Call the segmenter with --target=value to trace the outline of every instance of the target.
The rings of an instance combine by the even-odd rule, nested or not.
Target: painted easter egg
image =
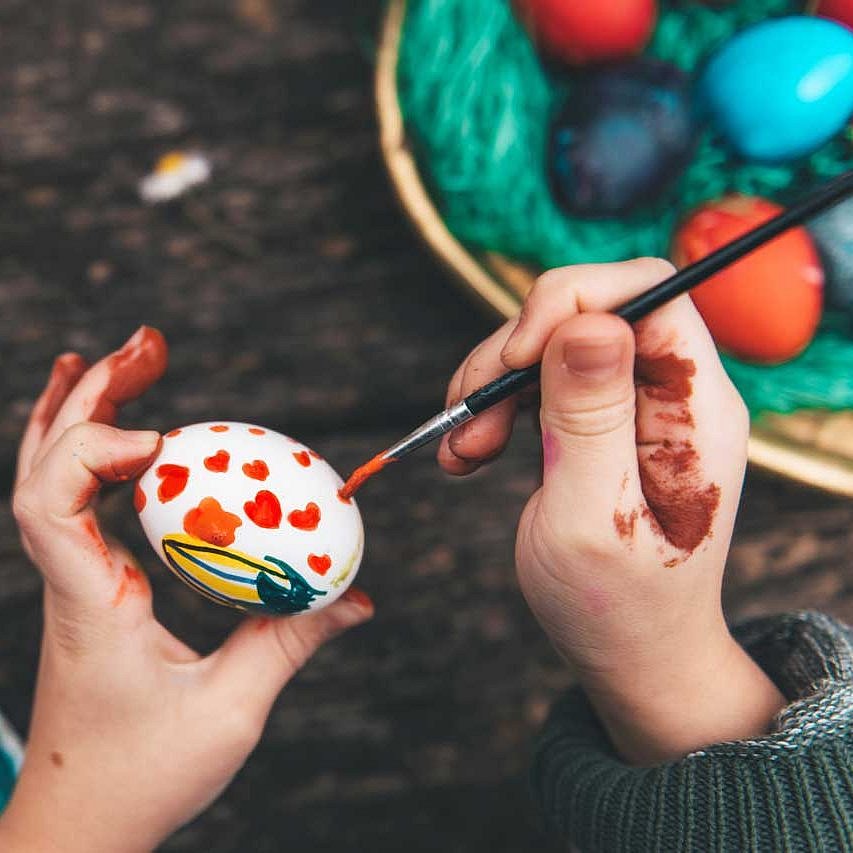
[[[761,162],[781,162],[809,154],[842,129],[853,111],[853,33],[837,23],[820,18],[794,16],[763,22],[743,30],[723,45],[707,64],[699,85],[699,100],[729,144],[743,157]]]
[[[570,63],[577,64],[622,58],[639,53],[648,41],[655,23],[657,12],[655,0],[610,0],[598,3],[586,3],[575,0],[516,0],[517,13],[534,40],[548,56]]]
[[[853,29],[853,0],[818,0],[813,5],[813,14],[839,22]]]
[[[778,363],[794,357],[808,345],[815,333],[821,316],[823,273],[814,243],[804,228],[800,227],[788,231],[710,278],[690,292],[718,347],[744,360],[766,364]],[[673,262],[680,267],[692,263],[781,212],[784,208],[759,197],[733,195],[697,208],[678,229],[673,243]]]
[[[853,199],[849,199],[838,204],[823,214],[812,220],[807,227],[817,246],[823,265],[826,277],[825,290],[827,307],[844,311],[853,319]]]
[[[616,215],[655,198],[680,174],[690,159],[695,135],[688,94],[688,80],[674,65],[644,58],[585,75],[578,83],[551,127],[548,162],[552,188],[557,202],[570,213],[587,216]]]
[[[364,539],[362,521],[355,502],[338,496],[342,481],[335,471],[311,449],[281,434],[257,426],[232,422],[211,422],[182,427],[165,435],[159,456],[135,486],[135,504],[148,539],[170,570],[189,586],[215,602],[246,611],[287,614],[323,608],[337,599],[351,584],[360,565]]]

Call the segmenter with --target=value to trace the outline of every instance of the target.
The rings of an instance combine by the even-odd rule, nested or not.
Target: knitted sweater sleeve
[[[804,851],[853,852],[853,632],[828,616],[807,612],[755,620],[735,630],[736,637],[790,701],[766,737],[713,745],[671,763],[645,768],[630,767],[618,758],[582,691],[574,688],[555,706],[536,747],[531,777],[534,797],[551,831],[584,853],[676,853],[680,851],[800,853]]]

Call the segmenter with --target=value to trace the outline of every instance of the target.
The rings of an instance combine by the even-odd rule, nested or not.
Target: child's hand
[[[666,261],[642,259],[626,263],[557,269],[539,278],[517,324],[513,320],[474,350],[450,383],[448,402],[458,400],[510,368],[520,368],[542,360],[541,417],[544,464],[543,486],[531,497],[520,522],[516,554],[519,579],[525,597],[558,651],[577,668],[579,677],[618,749],[627,759],[642,763],[676,757],[709,743],[762,734],[785,699],[732,638],[723,619],[719,593],[745,466],[749,420],[743,403],[724,372],[711,339],[689,297],[681,297],[631,328],[613,315],[598,313],[615,307],[673,273]],[[438,453],[441,466],[450,473],[466,474],[501,451],[510,436],[516,403],[508,400],[446,437]]]
[[[314,614],[282,619],[250,618],[215,652],[204,659],[164,629],[153,617],[150,588],[144,573],[126,551],[102,537],[93,508],[100,485],[135,478],[149,465],[161,441],[155,432],[125,432],[110,426],[118,406],[143,393],[164,371],[167,347],[158,332],[143,328],[120,350],[89,369],[78,355],[61,356],[34,410],[21,446],[14,507],[25,548],[44,576],[44,631],[34,711],[24,766],[11,803],[0,821],[0,847],[5,851],[85,853],[150,850],[219,795],[257,743],[271,706],[282,687],[324,641],[370,617],[372,608],[355,595]]]

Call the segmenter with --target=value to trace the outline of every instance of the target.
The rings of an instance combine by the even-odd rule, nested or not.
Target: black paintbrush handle
[[[682,294],[791,227],[796,226],[853,193],[853,171],[849,171],[827,183],[798,203],[766,222],[687,267],[616,309],[613,313],[632,323],[652,312],[677,296]],[[540,373],[540,364],[523,369],[510,371],[469,395],[464,401],[471,413],[476,415],[538,381]]]

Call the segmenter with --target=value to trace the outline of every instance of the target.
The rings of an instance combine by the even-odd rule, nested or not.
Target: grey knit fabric
[[[752,621],[735,630],[735,635],[791,702],[780,714],[771,733],[759,739],[714,745],[675,762],[649,768],[634,768],[620,761],[581,689],[571,690],[555,707],[537,745],[531,777],[534,796],[553,832],[584,853],[748,853],[853,852],[853,636],[848,627],[820,613],[802,612]]]

